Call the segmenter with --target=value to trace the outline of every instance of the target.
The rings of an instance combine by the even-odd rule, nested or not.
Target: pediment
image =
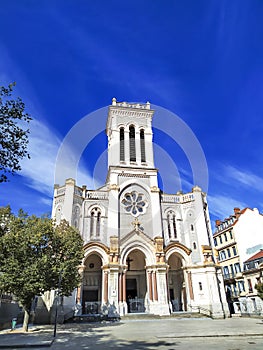
[[[124,245],[125,244],[130,241],[134,241],[133,242],[136,240],[142,242],[146,242],[152,245],[154,244],[154,241],[147,235],[141,230],[139,228],[138,230],[134,229],[131,231],[122,238],[120,240],[120,246]]]

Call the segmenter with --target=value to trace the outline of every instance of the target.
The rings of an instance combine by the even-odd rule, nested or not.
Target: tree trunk
[[[28,332],[28,326],[30,314],[30,307],[24,307],[24,315],[23,326],[23,330],[24,332]]]

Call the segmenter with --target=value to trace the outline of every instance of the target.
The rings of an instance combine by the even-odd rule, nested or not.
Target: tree
[[[262,300],[263,298],[263,283],[261,282],[260,282],[256,284],[255,287],[257,291],[258,295]]]
[[[0,273],[0,290],[14,294],[23,307],[25,313],[23,325],[23,329],[27,332],[30,311],[32,302],[36,295],[40,295],[46,291],[58,288],[59,278],[62,273],[63,278],[61,288],[61,295],[70,295],[74,288],[79,285],[78,267],[83,257],[83,242],[78,232],[65,221],[62,221],[60,225],[55,226],[52,220],[48,218],[39,218],[35,216],[29,216],[21,211],[17,217],[12,214],[10,209],[0,208],[1,232],[3,233],[0,238],[0,256],[1,260]],[[9,221],[7,222],[6,218],[9,214]]]
[[[29,154],[27,150],[29,129],[23,128],[23,123],[29,123],[32,118],[25,112],[25,105],[21,98],[12,99],[11,96],[15,82],[7,87],[0,86],[0,91],[0,182],[8,182],[7,172],[13,174],[21,169],[20,160],[25,157],[30,158]]]

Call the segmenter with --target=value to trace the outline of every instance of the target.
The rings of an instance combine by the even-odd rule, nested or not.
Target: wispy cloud
[[[233,182],[236,185],[240,186],[240,184],[244,185],[244,186],[253,188],[255,190],[263,192],[263,178],[258,176],[259,175],[254,174],[250,171],[246,170],[240,170],[232,166],[228,165],[227,165],[223,167],[223,176],[217,176],[222,182],[227,183]]]
[[[219,219],[223,219],[227,217],[233,213],[233,209],[234,207],[245,208],[247,205],[243,202],[230,197],[228,196],[230,195],[208,195],[208,199],[210,214],[211,214]]]
[[[48,196],[52,196],[54,183],[54,174],[57,154],[62,141],[50,127],[42,122],[35,119],[31,121],[30,126],[29,145],[28,147],[31,159],[24,159],[21,163],[22,168],[21,175],[27,178],[26,185]],[[86,183],[90,181],[90,177],[87,171],[83,168],[78,170],[78,176],[83,179],[86,178]],[[67,177],[67,173],[65,170],[65,180]]]
[[[227,166],[226,170],[228,175],[242,183],[247,186],[252,187],[258,190],[263,191],[263,179],[260,177],[248,171],[241,171],[231,166]]]

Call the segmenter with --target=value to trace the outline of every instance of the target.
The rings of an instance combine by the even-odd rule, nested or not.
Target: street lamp
[[[58,303],[59,297],[61,286],[62,276],[63,270],[60,270],[59,276],[58,287],[56,294],[57,294],[56,297],[56,301],[55,314],[54,327],[54,331],[53,335],[54,339],[56,337],[57,325],[58,309]]]

